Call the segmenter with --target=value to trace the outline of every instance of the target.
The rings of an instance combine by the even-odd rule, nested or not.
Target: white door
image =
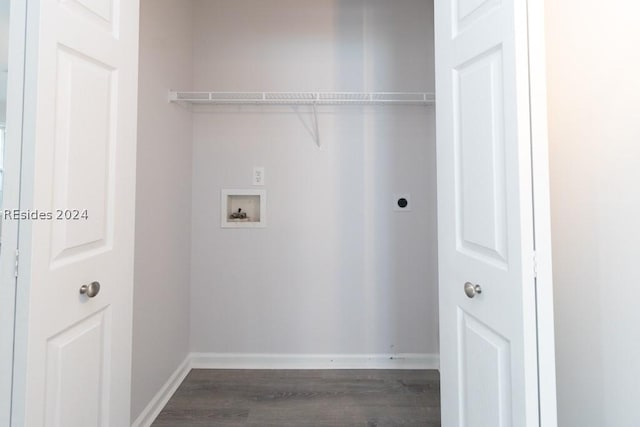
[[[40,0],[29,3],[27,22],[28,40],[25,91],[24,155],[21,208],[53,217],[21,221],[17,338],[13,425],[78,427],[130,425],[130,371],[132,316],[136,131],[137,117],[138,0]],[[99,282],[99,294],[96,285],[81,295],[81,286]]]
[[[545,165],[532,168],[532,138],[527,0],[435,0],[436,50],[438,201],[440,290],[442,427],[478,427],[537,426],[541,424],[539,394],[547,392],[539,386],[538,339],[553,340],[552,335],[538,336],[536,313],[536,278],[534,256],[536,237],[549,238],[534,230],[533,175],[540,175]],[[546,425],[553,425],[554,414],[545,415]],[[544,198],[545,189],[536,189],[536,196]],[[543,138],[535,143],[547,144]],[[547,162],[542,156],[535,161]],[[554,381],[542,381],[546,386]]]

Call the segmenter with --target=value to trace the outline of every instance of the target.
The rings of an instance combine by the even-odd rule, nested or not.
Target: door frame
[[[10,0],[9,5],[9,39],[8,62],[11,71],[7,80],[6,128],[3,173],[3,195],[2,212],[6,209],[19,209],[20,203],[23,132],[24,106],[24,87],[27,25],[27,0]],[[1,218],[2,224],[2,247],[0,251],[0,285],[2,286],[0,302],[0,336],[2,349],[0,371],[0,425],[10,425],[13,406],[13,389],[15,366],[15,329],[21,322],[17,316],[20,305],[17,299],[18,281],[16,277],[18,254],[20,221],[5,221]]]
[[[40,0],[12,0],[12,5],[19,1],[20,16],[23,23],[20,43],[22,71],[21,76],[21,91],[20,106],[21,112],[19,170],[17,178],[19,189],[17,196],[17,205],[22,213],[33,209],[33,187],[35,172],[35,127],[38,98],[37,93],[37,65],[39,38],[39,17]],[[30,264],[31,244],[31,220],[21,221],[10,221],[16,226],[16,248],[19,252],[19,258],[12,258],[17,272],[15,299],[15,311],[13,355],[12,397],[11,404],[11,427],[21,427],[24,423],[26,384],[26,364],[28,348],[27,342],[28,332],[29,298],[31,285]]]
[[[532,168],[536,254],[536,294],[537,298],[538,370],[540,423],[542,427],[557,427],[556,404],[553,287],[552,279],[547,117],[546,64],[544,29],[544,2],[529,0],[527,6],[529,16],[528,27]],[[12,109],[8,106],[7,111],[19,111],[19,123],[7,137],[7,153],[4,160],[13,160],[22,166],[11,175],[5,175],[7,182],[10,178],[12,187],[5,190],[5,200],[11,200],[11,205],[5,202],[4,206],[16,206],[24,210],[29,208],[33,193],[32,188],[35,161],[33,124],[37,102],[35,85],[38,37],[38,0],[11,0],[11,37],[10,64],[17,64],[9,85]],[[15,323],[0,324],[3,340],[9,327],[13,338],[13,351],[9,356],[8,365],[12,372],[12,397],[24,395],[26,385],[25,381],[26,339],[29,289],[30,285],[29,269],[30,233],[29,221],[3,222],[3,247],[0,256],[0,279],[2,283],[11,276],[16,284],[15,301],[0,301],[0,310],[14,313]],[[8,366],[0,365],[0,402],[8,401],[13,417],[10,426],[21,426],[24,403],[19,399],[5,400],[4,382]],[[22,272],[16,280],[14,276],[15,252],[19,247],[24,255],[21,260]],[[4,425],[5,407],[0,404],[0,424]],[[8,118],[7,122],[14,123],[17,117]],[[434,0],[450,2],[455,0]],[[2,353],[1,360],[7,360]]]
[[[528,20],[528,38],[531,144],[533,203],[536,280],[536,298],[538,375],[540,427],[557,427],[557,407],[554,316],[552,258],[549,156],[548,141],[548,121],[546,72],[545,21],[545,0],[527,0]]]

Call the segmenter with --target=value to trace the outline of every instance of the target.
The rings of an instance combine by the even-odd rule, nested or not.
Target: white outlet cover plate
[[[394,211],[401,212],[410,212],[412,209],[411,197],[410,194],[395,194],[393,200]],[[408,205],[404,208],[403,208],[398,205],[398,201],[403,198],[407,200],[408,201]]]
[[[265,184],[265,168],[263,167],[254,167],[253,171],[252,184],[255,186],[264,186]]]

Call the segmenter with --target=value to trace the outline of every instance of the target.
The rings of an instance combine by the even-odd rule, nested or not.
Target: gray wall
[[[307,108],[300,108],[298,116],[288,108],[208,107],[194,113],[191,326],[191,350],[199,352],[234,353],[316,354],[437,353],[437,290],[434,108],[405,107],[321,107],[319,124],[322,149],[318,149],[309,131],[311,117]],[[382,1],[338,0],[196,0],[195,4],[194,43],[194,87],[207,90],[326,91],[434,91],[432,2],[420,0]],[[225,188],[250,188],[253,166],[265,166],[268,198],[268,228],[245,230],[220,229],[220,189]],[[412,193],[413,212],[394,213],[394,193]]]
[[[640,276],[638,243],[640,239],[640,167],[640,31],[638,24],[640,4],[623,0],[613,0],[605,3],[579,0],[546,1],[547,17],[552,206],[559,425],[587,427],[635,427],[640,425],[640,326],[637,292]]]
[[[190,1],[178,0],[143,0],[141,4],[139,98],[139,126],[137,164],[136,248],[135,257],[134,324],[132,394],[132,421],[137,417],[188,354],[189,332],[190,230],[191,206],[191,156],[192,122],[190,113],[183,108],[167,102],[168,88],[190,88],[192,77],[192,10]]]

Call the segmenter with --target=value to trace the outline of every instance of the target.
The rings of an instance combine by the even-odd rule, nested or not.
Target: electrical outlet
[[[394,211],[403,212],[411,212],[411,196],[408,194],[398,194],[394,196]]]
[[[265,168],[263,167],[254,167],[253,172],[253,178],[252,182],[254,186],[264,186],[265,184]]]

